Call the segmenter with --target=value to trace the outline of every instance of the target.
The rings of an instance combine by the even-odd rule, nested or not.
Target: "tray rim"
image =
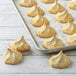
[[[23,24],[23,25],[27,32],[28,32],[31,39],[36,49],[43,53],[47,54],[52,53],[59,52],[60,50],[67,51],[76,50],[76,45],[72,45],[66,46],[59,48],[54,48],[49,50],[47,49],[40,49],[37,43],[30,30],[27,23],[26,23],[19,10],[15,3],[15,0],[12,0],[12,4],[16,10],[16,11],[18,14],[18,15],[20,18]],[[28,29],[26,29],[26,28],[27,28]]]

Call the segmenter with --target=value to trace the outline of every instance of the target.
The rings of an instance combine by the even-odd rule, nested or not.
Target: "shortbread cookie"
[[[60,48],[64,46],[64,45],[63,41],[55,36],[50,37],[52,38],[46,39],[45,39],[42,45],[43,47],[47,49]]]
[[[72,34],[76,33],[76,24],[72,22],[70,23],[68,22],[67,24],[62,27],[62,31],[67,34]]]
[[[31,7],[37,4],[36,1],[37,0],[20,0],[19,3],[20,6],[25,7]]]
[[[69,56],[65,55],[61,50],[57,55],[52,56],[49,60],[49,64],[54,68],[61,68],[62,69],[69,66],[71,63],[71,58],[70,60]]]
[[[73,18],[71,14],[69,14],[66,10],[64,11],[59,13],[55,15],[56,20],[59,22],[63,23],[72,22],[73,20]]]
[[[54,30],[55,29],[50,26],[44,23],[36,32],[37,35],[42,38],[46,38],[50,37],[54,35],[56,35],[56,31]]]
[[[11,48],[8,48],[4,54],[3,57],[3,59],[6,64],[10,64],[14,65],[19,63],[22,62],[23,58],[21,53]]]
[[[45,24],[49,24],[49,23],[48,19],[44,17],[41,15],[37,14],[37,16],[35,16],[35,17],[31,19],[31,24],[36,27],[40,27],[41,26],[45,23]]]
[[[76,10],[76,0],[71,0],[68,5],[69,8],[75,10]]]
[[[76,45],[76,32],[75,34],[68,36],[67,40],[68,44],[72,45]]]
[[[50,6],[48,8],[49,13],[56,14],[60,12],[63,12],[65,9],[61,4],[56,1],[54,2],[56,3],[54,3]]]
[[[27,15],[31,17],[35,17],[39,12],[40,15],[44,15],[44,13],[43,8],[42,10],[39,6],[36,5],[32,7],[27,11]]]
[[[15,40],[10,43],[9,47],[13,47],[12,48],[17,50],[18,51],[26,51],[30,50],[30,45],[24,40],[24,36],[21,36],[19,39]]]

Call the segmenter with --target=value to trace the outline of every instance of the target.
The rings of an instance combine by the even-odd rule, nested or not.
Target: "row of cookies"
[[[54,35],[56,35],[56,32],[52,27],[48,26],[49,22],[50,21],[46,20],[48,19],[43,16],[44,14],[44,12],[39,6],[35,5],[29,9],[27,13],[28,15],[29,16],[34,18],[31,19],[31,23],[33,26],[40,27],[36,32],[37,36],[41,37],[42,38],[50,38],[48,39],[46,39],[43,44],[43,48],[44,47],[48,49],[55,48],[56,46],[56,48],[60,46],[60,47],[65,45],[64,44],[60,39],[59,39],[61,43],[62,44],[57,45],[57,44],[57,40],[54,39],[53,38],[58,38]],[[68,22],[62,29],[63,32],[69,34],[74,34],[76,31],[75,30],[76,24],[75,24],[70,21],[73,21],[73,16],[72,18],[71,14],[68,13],[62,5],[57,2],[57,0],[55,0],[52,6],[48,8],[48,11],[51,13],[56,14],[56,17],[55,18],[60,22],[65,23],[63,22]],[[54,44],[52,43],[53,44],[48,44],[50,43],[53,41],[54,43],[54,40],[55,40],[56,43]],[[38,4],[35,2],[34,0],[35,4]],[[23,0],[19,1],[21,2]],[[25,1],[27,4],[26,0]],[[48,37],[53,37],[51,38]],[[29,1],[31,0],[27,0]],[[32,0],[31,1],[32,3]],[[72,27],[74,28],[71,28]],[[70,30],[72,31],[69,31]]]
[[[12,41],[9,45],[9,46],[3,56],[3,61],[7,64],[9,64],[14,65],[22,62],[23,61],[23,57],[21,52],[23,51],[27,51],[30,50],[30,45],[25,41],[23,36],[22,35],[19,39]],[[70,58],[61,51],[56,55],[52,56],[49,60],[49,65],[50,65],[55,68],[66,68],[67,67],[72,63]]]
[[[73,18],[70,13],[70,15],[60,3],[57,2],[57,0],[55,0],[55,2],[51,6],[48,7],[48,11],[49,11],[49,13],[52,13],[52,14],[57,14],[55,17],[57,21],[61,22],[61,23],[66,23],[66,22],[69,22],[62,29],[63,32],[67,34],[73,34],[73,33],[76,33],[75,28],[76,27],[76,24],[71,22],[71,21],[73,21]],[[73,6],[73,4],[76,4],[75,0],[70,2],[69,6],[71,7],[71,3],[73,7],[76,8],[74,7],[75,5]],[[72,2],[74,3],[72,4]],[[48,0],[45,0],[48,1]],[[45,3],[45,2],[42,2]],[[70,28],[73,27],[73,28]],[[47,3],[47,2],[46,2]],[[60,12],[61,12],[61,13]],[[58,13],[58,14],[57,13]],[[71,30],[71,31],[70,31]]]
[[[76,44],[75,40],[76,36],[75,38],[76,32],[76,23],[73,23],[73,19],[74,20],[71,14],[69,14],[63,6],[56,1],[55,2],[54,4],[53,2],[53,6],[52,4],[49,8],[48,6],[48,11],[53,14],[56,14],[55,17],[56,20],[62,23],[66,23],[62,28],[63,33],[65,33],[70,35],[72,35],[67,38],[67,42],[71,45],[71,44],[74,45]],[[70,4],[72,2],[71,0]],[[75,39],[73,40],[70,39]],[[73,0],[73,2],[74,2],[74,1]],[[76,2],[75,3],[76,5]]]
[[[19,39],[15,40],[10,43],[8,48],[4,54],[3,57],[3,59],[6,64],[10,64],[14,65],[19,63],[22,62],[23,58],[22,53],[20,52],[25,51],[26,51],[30,50],[30,45],[25,41],[23,36],[22,35]],[[49,59],[49,63],[52,67],[57,68],[63,68],[68,67],[71,63],[71,59],[61,51],[57,54],[58,55],[53,56]],[[57,61],[57,62],[56,63],[56,61]]]
[[[43,16],[44,14],[43,8],[42,10],[38,5],[36,5],[32,7],[28,10],[28,13],[27,11],[28,16],[33,17],[31,20],[31,24],[36,27],[40,27],[36,32],[37,36],[41,37],[42,38],[47,38],[52,36],[56,34],[56,32],[50,25],[49,27],[49,22],[47,18]],[[47,30],[48,30],[48,31],[47,32]]]
[[[56,33],[52,27],[51,28],[45,24],[48,24],[48,20],[46,18],[43,18],[42,16],[39,15],[39,14],[37,14],[38,15],[33,18],[31,21],[31,24],[38,27],[40,27],[42,24],[43,26],[36,31],[36,34],[40,37],[45,38],[47,37],[47,38],[57,34]],[[73,20],[72,16],[67,12],[63,6],[56,1],[55,2],[53,5],[50,10],[51,10],[51,13],[54,13],[55,14],[59,12],[65,12],[63,14],[65,16],[66,15],[66,18],[65,18],[66,20],[63,20],[64,22],[67,22],[67,20],[69,20],[69,22],[63,27],[62,30],[64,33],[67,33],[67,34],[73,34],[76,33],[75,27],[76,27],[76,24],[72,22],[70,22],[71,21]],[[47,39],[46,41],[45,40],[43,44],[44,44],[43,47],[46,47],[46,44],[44,44],[46,42],[49,41],[49,43],[51,43],[51,40],[53,38]],[[33,14],[35,11],[31,13],[31,12],[29,11],[28,15],[32,17],[31,15],[33,15]],[[37,8],[30,9],[32,11],[35,9],[37,10]],[[51,46],[52,44],[51,45],[47,45],[47,48],[48,48],[48,46]],[[49,48],[50,49],[50,48],[54,48],[55,46],[54,47],[53,46]],[[67,17],[67,15],[66,14],[68,14],[69,16]],[[63,45],[63,42],[61,46]],[[57,36],[53,37],[54,38]],[[36,13],[38,13],[37,11]],[[69,17],[70,15],[71,17]],[[68,19],[68,18],[70,18],[70,19]],[[71,27],[73,27],[72,29]],[[37,6],[34,6],[37,7]],[[48,33],[47,30],[48,30]],[[72,30],[70,31],[70,30]],[[50,7],[49,8],[50,8]],[[55,9],[54,8],[55,8]],[[43,15],[43,14],[42,14]],[[67,19],[66,19],[67,18]],[[45,23],[44,22],[45,22]],[[44,24],[43,23],[44,23]],[[39,26],[38,26],[39,25]],[[50,40],[50,41],[49,41]],[[56,44],[55,44],[56,45]],[[60,46],[60,45],[59,45]]]
[[[68,13],[62,5],[57,2],[56,0],[55,3],[52,6],[48,7],[48,11],[53,14],[57,14],[55,17],[59,22],[66,23],[62,28],[63,33],[65,33],[70,35],[72,35],[67,38],[67,42],[68,42],[68,44],[70,44],[70,45],[76,45],[75,37],[76,38],[76,23],[71,22],[73,21],[73,18],[72,15]],[[69,2],[69,6],[71,9],[75,9],[76,8],[76,0],[73,0]],[[57,14],[58,13],[58,14]]]
[[[43,47],[47,49],[58,48],[65,46],[64,45],[63,41],[55,36],[53,36],[50,38],[45,40],[42,45],[43,45]],[[72,45],[76,45],[76,33],[74,34],[73,34],[69,36],[68,36],[67,40],[67,44]]]
[[[31,50],[30,49],[30,45],[25,41],[23,36],[22,35],[19,39],[15,40],[10,43],[8,48],[4,54],[3,57],[3,59],[6,64],[10,64],[14,65],[22,62],[23,58],[22,53],[20,52],[25,51]],[[50,65],[55,68],[62,68],[62,69],[67,67],[72,63],[70,58],[61,51],[56,55],[52,56],[49,60],[49,65]]]
[[[36,32],[37,36],[41,37],[42,38],[48,38],[50,39],[45,40],[42,45],[43,47],[48,49],[61,47],[65,45],[64,44],[61,39],[57,38],[56,35],[56,30],[55,32],[54,28],[52,28],[49,24],[49,23],[48,19],[43,16],[44,15],[44,11],[37,5],[32,6],[34,7],[29,8],[28,13],[27,11],[28,16],[32,17],[31,22],[32,25],[36,27],[40,27]],[[60,42],[58,45],[58,40]],[[50,36],[51,38],[49,38]],[[52,41],[52,45],[51,43]],[[48,43],[48,41],[49,41],[49,42]],[[55,42],[57,43],[54,43]],[[47,45],[47,46],[46,47],[46,45]]]
[[[25,7],[31,7],[37,4],[36,0],[20,0],[19,3],[20,6]],[[54,3],[56,1],[54,0],[39,0],[43,3]]]
[[[76,0],[72,0],[68,3],[68,7],[71,9],[76,10]],[[40,0],[41,2],[46,4],[53,3],[57,0]],[[61,10],[63,10],[62,8]],[[61,5],[60,4],[60,6],[61,6]]]
[[[21,52],[24,51],[24,52],[30,50],[30,45],[25,41],[23,36],[22,35],[19,39],[12,41],[9,45],[9,46],[3,56],[3,61],[7,64],[9,64],[14,65],[22,62],[23,61],[23,57]],[[60,51],[57,55],[52,56],[49,60],[49,65],[50,65],[54,68],[62,68],[62,69],[67,67],[70,66],[70,65],[72,62],[70,58],[68,58],[70,57],[66,55],[62,52],[64,51]]]
[[[49,25],[47,24],[49,24],[48,20],[37,12],[38,13],[34,18],[32,18],[31,22],[32,25],[36,27],[40,27],[36,32],[37,36],[41,37],[42,38],[48,38],[50,39],[46,39],[43,43],[42,46],[47,49],[56,48],[64,46],[64,44],[60,39],[56,37],[56,31],[53,29],[55,28],[53,28]],[[32,16],[31,15],[33,15],[33,13],[36,12],[37,8],[38,9],[37,7],[36,9],[35,11],[33,11],[34,8],[32,6],[33,9],[32,10],[33,12],[31,13],[31,11],[30,13],[31,9],[30,10],[28,16],[30,15],[32,17]],[[58,43],[59,40],[60,43]],[[34,6],[36,7],[38,6]],[[52,38],[49,38],[50,37]],[[55,42],[57,43],[54,43]],[[52,43],[52,44],[51,45],[51,43]]]
[[[70,58],[61,51],[56,55],[52,56],[49,60],[49,63],[52,67],[57,68],[64,68],[70,65],[71,63],[71,62]],[[76,39],[76,34],[73,35],[68,38],[68,43],[71,44],[76,44],[75,37]],[[50,0],[40,0],[44,3],[49,3]],[[53,10],[53,13],[57,13],[58,12],[55,8],[56,11],[54,12]],[[65,8],[62,9],[58,11],[61,11]],[[50,1],[55,1],[53,0],[52,0]],[[73,41],[71,41],[72,38]],[[61,4],[60,6],[62,7]],[[58,7],[58,6],[57,5],[57,7]],[[54,8],[53,7],[53,9],[54,9]],[[69,23],[68,24],[69,26]]]
[[[54,37],[50,37],[52,38],[46,40],[43,44],[43,47],[48,48],[46,47],[50,48],[48,49],[53,48],[57,47],[56,48],[65,46],[64,45],[64,43],[59,39],[55,36]],[[59,4],[57,0],[53,0],[54,3],[49,7],[48,8],[49,13],[55,14],[65,11],[65,9],[60,3]],[[49,0],[45,0],[43,1],[48,1]],[[46,2],[42,2],[44,3]],[[58,44],[58,42],[59,42],[59,43]]]
[[[57,14],[55,15],[55,19],[59,22],[64,23],[66,23],[64,27],[63,25],[62,31],[67,34],[71,34],[76,33],[76,30],[75,32],[76,29],[75,30],[76,25],[76,24],[72,22],[74,20],[71,14],[69,14],[63,6],[56,1],[55,2],[55,3],[49,7],[48,6],[48,11],[53,14]],[[72,27],[74,28],[71,28]],[[71,31],[70,32],[70,30],[71,30]]]
[[[24,40],[24,36],[22,36],[18,39],[13,41],[9,44],[9,46],[3,56],[3,59],[6,64],[13,64],[11,65],[17,64],[21,62],[22,62],[23,58],[22,53],[20,52],[25,52],[29,50],[30,50],[30,45]]]
[[[59,3],[58,2],[57,0],[52,0],[53,4],[50,6],[49,6],[47,10],[50,12],[48,13],[56,14],[58,15],[55,16],[56,20],[62,23],[66,23],[65,26],[64,25],[62,29],[63,33],[69,34],[73,34],[76,33],[76,29],[74,28],[76,28],[76,24],[72,22],[73,20],[73,19],[72,15],[68,13],[64,7]],[[68,6],[73,9],[75,9],[76,7],[76,0],[71,0],[73,1],[70,1]],[[51,1],[49,0],[44,0],[43,2],[43,0],[40,2],[47,3],[52,3],[48,1]],[[57,13],[58,13],[59,14],[57,14]],[[71,29],[71,27],[72,27],[72,28]],[[70,30],[71,30],[71,31],[70,32]]]
[[[28,10],[28,16],[35,17],[31,20],[31,24],[37,27],[40,27],[36,32],[38,36],[44,38],[52,36],[50,39],[45,40],[44,44],[43,42],[43,47],[50,49],[53,48],[60,47],[64,46],[64,44],[60,39],[56,37],[56,33],[54,29],[51,27],[46,25],[50,24],[49,23],[48,21],[45,17],[41,16],[45,14],[44,13],[43,10],[39,9],[37,11],[37,7],[39,6],[35,5],[37,6],[33,6],[30,10],[29,12]],[[70,65],[71,63],[71,62],[70,58],[61,51],[60,50],[59,54],[56,55],[51,57],[49,60],[49,63],[52,67],[57,68],[64,68]],[[54,0],[40,0],[45,3],[49,3],[54,2]]]

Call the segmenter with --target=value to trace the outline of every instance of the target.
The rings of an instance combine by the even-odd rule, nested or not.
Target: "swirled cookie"
[[[73,20],[73,18],[71,14],[69,14],[66,10],[64,11],[59,13],[55,15],[56,20],[59,22],[63,23],[72,22]]]
[[[7,64],[14,64],[12,65],[17,64],[21,62],[22,62],[23,58],[21,53],[13,49],[9,48],[8,48],[4,54],[3,57],[4,62]]]
[[[43,9],[42,9],[38,6],[36,5],[32,7],[27,11],[28,16],[33,17],[35,17],[39,12],[40,15],[44,15],[44,13]]]
[[[54,2],[56,3],[54,3],[50,6],[48,8],[49,13],[58,14],[56,13],[63,12],[65,9],[61,4],[56,1]]]
[[[60,39],[55,36],[50,37],[52,38],[47,39],[43,42],[42,46],[47,49],[59,48],[64,46],[64,43],[60,40],[62,39]]]
[[[10,47],[18,51],[26,51],[30,50],[30,45],[24,40],[24,36],[21,36],[20,38],[11,42],[9,46]]]
[[[76,45],[76,32],[75,34],[68,36],[67,40],[68,44],[72,45]]]
[[[71,63],[71,58],[70,60],[69,56],[65,55],[61,50],[57,55],[52,56],[49,60],[49,63],[52,67],[57,68],[62,68],[62,69],[69,66]]]
[[[76,33],[76,24],[72,22],[70,23],[68,22],[67,24],[62,27],[62,31],[67,34],[72,34]]]
[[[69,8],[75,10],[76,10],[76,0],[71,0],[68,5]]]
[[[19,3],[20,6],[25,7],[31,7],[37,4],[36,1],[37,0],[20,0]]]
[[[46,38],[50,37],[54,35],[56,35],[56,33],[54,29],[50,26],[44,23],[36,32],[37,35],[42,38]]]
[[[46,4],[55,2],[55,0],[39,0],[43,3],[47,3]]]
[[[41,26],[45,23],[45,24],[49,24],[49,23],[48,19],[38,14],[37,13],[37,17],[36,15],[35,17],[31,19],[31,24],[36,27],[40,27]]]

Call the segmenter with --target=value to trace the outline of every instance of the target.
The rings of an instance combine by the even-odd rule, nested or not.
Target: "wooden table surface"
[[[50,66],[49,67],[48,60],[52,54],[50,55],[46,55],[41,53],[37,50],[35,48],[32,42],[29,37],[29,35],[25,29],[24,29],[23,25],[20,20],[14,7],[12,6],[11,1],[12,0],[0,0],[0,76],[25,76],[23,75],[30,76],[67,76],[67,75],[71,76],[75,76],[76,74],[76,52],[75,50],[68,52],[66,52],[67,56],[68,54],[72,60],[72,62],[73,62],[71,66],[65,69],[55,69]],[[22,35],[24,35],[26,40],[27,40],[28,44],[29,42],[31,46],[31,51],[28,52],[23,54],[24,56],[24,60],[21,64],[15,65],[10,65],[4,64],[3,59],[2,61],[2,56],[8,46],[9,43],[13,40],[20,37]]]

